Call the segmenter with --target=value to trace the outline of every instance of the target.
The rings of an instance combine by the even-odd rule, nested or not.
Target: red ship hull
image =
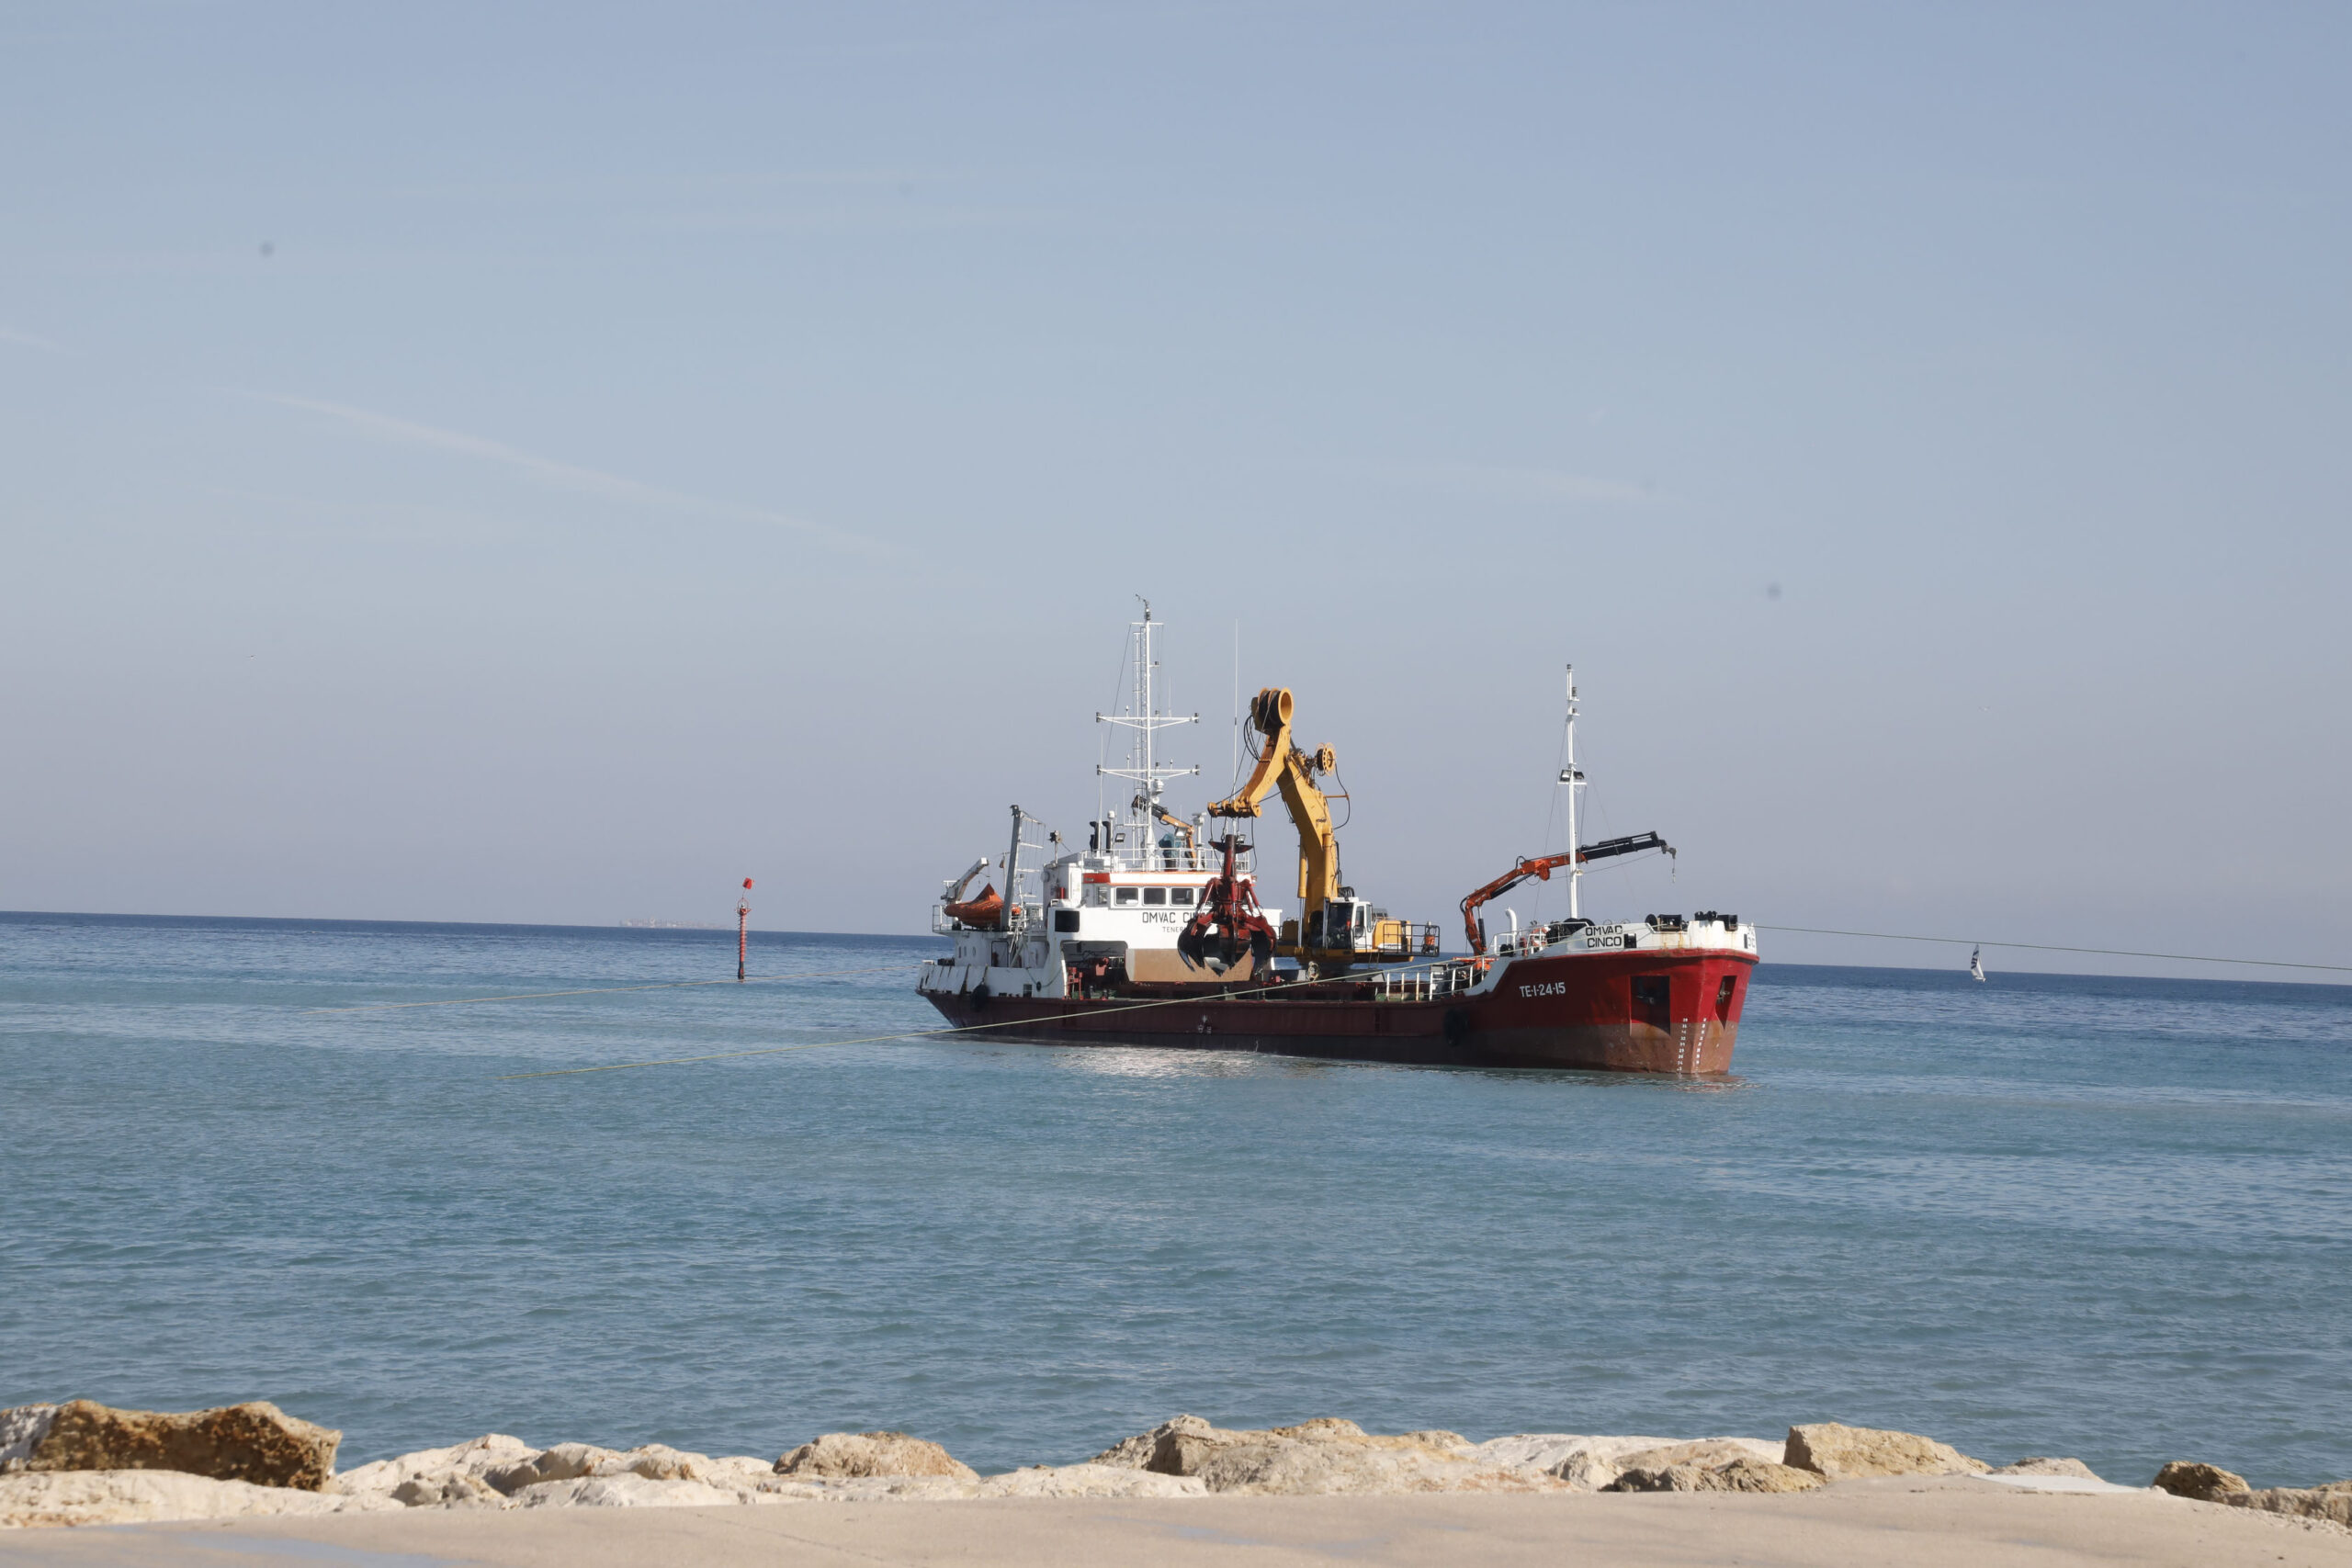
[[[1503,960],[1487,988],[1430,998],[1383,996],[1379,980],[1360,977],[1224,992],[1143,987],[1096,998],[1018,997],[925,991],[950,1024],[1016,1040],[1071,1045],[1127,1045],[1236,1051],[1391,1063],[1709,1075],[1727,1073],[1756,957],[1726,949],[1544,954]]]

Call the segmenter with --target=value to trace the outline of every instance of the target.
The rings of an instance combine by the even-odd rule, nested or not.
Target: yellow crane
[[[1237,795],[1208,806],[1208,815],[1218,818],[1260,818],[1265,795],[1278,787],[1297,829],[1300,847],[1298,894],[1302,900],[1301,927],[1304,931],[1322,907],[1338,897],[1338,848],[1325,794],[1314,783],[1315,774],[1335,769],[1336,754],[1328,744],[1310,754],[1299,750],[1292,736],[1293,695],[1288,688],[1265,688],[1251,701],[1250,724],[1265,738],[1254,772]]]
[[[1255,770],[1238,793],[1206,808],[1212,818],[1260,818],[1266,795],[1278,789],[1296,828],[1299,846],[1298,891],[1302,903],[1295,937],[1275,949],[1286,955],[1342,962],[1409,956],[1412,932],[1404,921],[1373,918],[1340,883],[1339,850],[1326,796],[1315,778],[1335,773],[1336,753],[1328,744],[1306,752],[1295,742],[1293,732],[1294,698],[1288,688],[1265,688],[1252,700],[1251,726],[1264,738]]]

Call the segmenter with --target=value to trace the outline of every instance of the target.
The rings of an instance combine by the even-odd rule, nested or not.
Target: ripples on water
[[[934,1021],[907,988],[929,940],[755,937],[753,971],[879,971],[785,982],[356,1012],[307,1010],[731,975],[731,933],[0,917],[0,1133],[9,1155],[0,1248],[0,1403],[76,1395],[172,1408],[261,1396],[346,1429],[346,1463],[482,1432],[773,1454],[823,1429],[896,1425],[941,1440],[982,1469],[1079,1458],[1182,1409],[1243,1425],[1341,1413],[1375,1428],[1772,1434],[1790,1421],[1829,1418],[1928,1431],[1990,1460],[2068,1452],[2126,1482],[2177,1456],[2214,1460],[2271,1483],[2352,1475],[2352,988],[1777,967],[1759,972],[1731,1082],[1367,1066],[1170,1051],[1049,1049],[972,1038],[839,1047],[679,1067],[505,1082],[499,1074],[922,1030]]]

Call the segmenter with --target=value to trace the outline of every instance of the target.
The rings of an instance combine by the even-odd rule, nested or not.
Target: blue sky
[[[997,840],[1008,800],[1081,832],[1133,594],[1152,596],[1211,789],[1226,783],[1236,629],[1245,685],[1292,685],[1306,738],[1336,746],[1353,797],[1349,877],[1397,911],[1430,919],[1544,838],[1563,661],[1579,665],[1598,830],[1661,829],[1682,856],[1592,879],[1603,912],[1719,907],[1778,922],[2344,962],[2352,931],[2344,621],[2352,419],[2346,12],[2318,6],[346,6],[99,4],[0,9],[1,908],[593,922],[727,917],[741,875],[760,876],[763,926],[916,931],[938,882]],[[1781,957],[1919,963],[1913,951],[1790,937]]]

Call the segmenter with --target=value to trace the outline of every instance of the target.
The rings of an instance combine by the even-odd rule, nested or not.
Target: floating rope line
[[[1012,1019],[963,1026],[951,1026],[890,1034],[679,1057],[501,1075],[493,1081],[512,1081],[767,1056],[823,1048],[924,1039],[1046,1022],[1036,1019]],[[1159,998],[1094,1010],[1085,1015],[1090,1019],[1110,1014],[1174,1006],[1190,1006],[1297,987],[1303,982],[1289,981],[1206,997],[1196,996]],[[1392,974],[1464,962],[1461,957],[1437,959],[1388,967],[1383,972]]]
[[[2184,962],[2267,966],[2346,973],[2352,973],[2352,965],[2172,953],[2018,942],[1973,938],[1951,938],[1758,924],[1758,930],[1890,940],[2116,956],[2128,956]]]
[[[338,1013],[434,1007],[677,988],[768,981],[843,976],[897,971],[922,966],[919,963],[834,971],[793,972],[747,976],[742,982],[730,977],[603,987],[594,987],[486,997],[424,1000],[379,1004],[368,1004],[300,1010],[305,1014]]]

